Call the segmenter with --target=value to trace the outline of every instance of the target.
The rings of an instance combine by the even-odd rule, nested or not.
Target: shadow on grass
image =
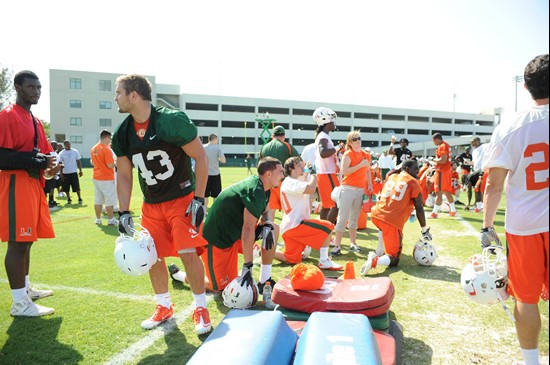
[[[163,337],[167,347],[164,353],[160,354],[153,354],[142,359],[137,363],[141,365],[158,364],[185,364],[197,349],[197,347],[188,343],[185,336],[177,326],[167,335]],[[196,336],[193,332],[191,335]]]
[[[14,317],[13,321],[7,331],[8,338],[0,352],[0,364],[77,364],[85,358],[76,350],[72,346],[63,344],[57,341],[58,334],[62,321],[61,317],[48,318],[40,317]]]
[[[117,237],[119,236],[118,227],[118,226],[101,225],[100,227],[98,224],[98,228],[100,228],[103,232],[104,233],[111,236]]]
[[[433,351],[431,347],[425,343],[417,339],[408,337],[404,337],[403,342],[402,359],[406,359],[406,362],[402,362],[405,364],[419,364],[428,365],[432,364]]]

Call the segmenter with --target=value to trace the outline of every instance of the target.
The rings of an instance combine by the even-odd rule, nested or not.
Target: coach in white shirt
[[[73,203],[70,197],[70,188],[78,197],[78,204],[82,205],[82,200],[80,191],[79,178],[83,176],[81,160],[81,156],[78,150],[71,148],[70,142],[66,140],[64,143],[64,150],[61,151],[59,155],[59,162],[64,164],[60,175],[62,182],[62,190],[67,194],[67,203],[69,204]],[[79,172],[77,173],[77,168]]]
[[[384,181],[387,173],[391,170],[395,169],[395,163],[392,157],[388,155],[387,151],[388,150],[384,149],[381,156],[378,159],[379,166],[381,170],[381,175],[382,181]]]
[[[470,141],[472,149],[472,154],[473,170],[467,178],[467,190],[468,202],[465,208],[467,211],[470,207],[472,195],[472,188],[476,186],[477,181],[481,178],[482,172],[482,164],[484,156],[485,150],[487,146],[486,144],[482,144],[479,137],[475,137]],[[479,192],[475,192],[475,196],[476,212],[480,212],[483,207],[482,198],[482,194],[479,190]]]

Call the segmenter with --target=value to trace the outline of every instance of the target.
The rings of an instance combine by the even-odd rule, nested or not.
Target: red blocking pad
[[[382,365],[392,365],[396,364],[396,343],[394,338],[390,335],[381,331],[375,330],[374,329],[373,333],[379,349],[381,361]],[[300,336],[306,324],[306,321],[288,321],[287,319],[287,323],[291,329],[292,329]]]
[[[386,277],[351,279],[343,279],[325,278],[325,283],[321,289],[313,291],[294,290],[291,285],[289,277],[281,279],[274,287],[272,297],[275,303],[287,308],[308,313],[319,312],[340,312],[362,314],[368,316],[376,316],[384,314],[389,310],[395,294],[395,290],[391,279]]]
[[[197,365],[212,364],[257,364],[280,365],[291,364],[298,336],[287,324],[281,312],[271,311],[242,310],[232,309],[217,326],[191,358],[187,364]]]

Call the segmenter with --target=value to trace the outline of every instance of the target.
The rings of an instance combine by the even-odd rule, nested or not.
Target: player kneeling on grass
[[[317,185],[315,166],[308,166],[309,176],[304,173],[305,164],[300,157],[290,157],[285,163],[284,169],[286,177],[282,183],[281,190],[281,201],[284,213],[281,225],[281,230],[284,243],[284,252],[279,251],[275,252],[275,259],[292,264],[300,263],[302,259],[302,253],[307,246],[320,250],[320,257],[319,268],[329,270],[342,270],[342,266],[331,261],[328,254],[331,235],[334,225],[329,221],[318,219],[310,219],[309,195],[315,192]]]
[[[416,209],[417,218],[421,228],[423,241],[431,241],[432,237],[426,225],[425,213],[423,208],[421,188],[416,176],[419,170],[416,160],[406,160],[399,169],[392,172],[387,178],[377,205],[372,209],[371,214],[372,222],[379,228],[378,239],[378,247],[376,252],[369,252],[367,260],[360,270],[361,274],[365,275],[372,269],[380,265],[394,267],[398,265],[403,245],[403,228],[410,216],[412,210]]]

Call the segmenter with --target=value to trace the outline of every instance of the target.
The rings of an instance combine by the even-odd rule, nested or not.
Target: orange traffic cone
[[[344,274],[340,276],[340,279],[355,279],[356,277],[355,273],[354,262],[352,261],[347,261],[345,265],[344,272]]]

